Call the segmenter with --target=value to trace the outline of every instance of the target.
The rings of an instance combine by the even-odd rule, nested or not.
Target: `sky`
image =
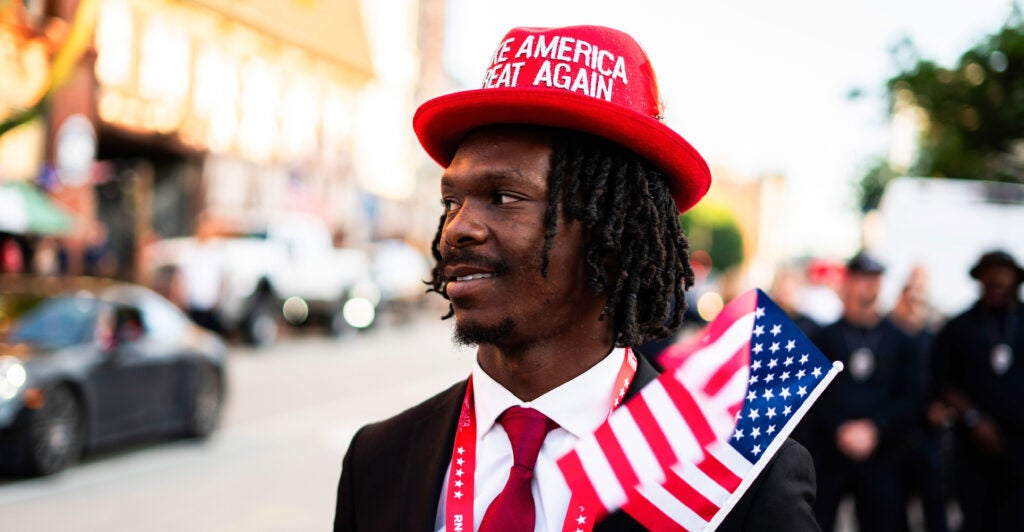
[[[445,63],[466,88],[477,87],[494,49],[508,29],[517,26],[556,26],[588,24],[609,25],[633,35],[648,53],[657,73],[668,124],[690,141],[711,165],[748,178],[781,173],[786,178],[785,213],[780,231],[790,255],[845,258],[861,244],[854,183],[874,157],[888,154],[889,136],[884,81],[897,72],[889,51],[901,39],[909,36],[922,56],[950,66],[966,50],[1001,26],[1010,13],[1011,0],[868,0],[840,3],[812,1],[574,0],[449,0]],[[864,97],[852,101],[847,97],[854,88],[863,91]]]

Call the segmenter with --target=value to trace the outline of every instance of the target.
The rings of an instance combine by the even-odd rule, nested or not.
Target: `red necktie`
[[[534,468],[540,448],[548,432],[558,425],[543,414],[533,409],[514,406],[505,411],[498,420],[507,432],[513,451],[513,463],[508,480],[504,488],[487,509],[480,526],[480,532],[514,532],[533,531],[535,523],[535,508],[531,488]]]

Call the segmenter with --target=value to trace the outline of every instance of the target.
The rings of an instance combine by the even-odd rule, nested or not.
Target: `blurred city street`
[[[327,530],[331,523],[341,459],[352,435],[363,424],[395,414],[469,374],[473,351],[452,346],[448,323],[427,312],[405,325],[387,326],[334,339],[314,333],[287,336],[272,347],[260,351],[234,345],[229,354],[229,397],[221,428],[207,441],[152,442],[88,457],[81,464],[55,476],[32,479],[0,477],[0,510],[4,530],[31,531],[74,530],[195,531]]]

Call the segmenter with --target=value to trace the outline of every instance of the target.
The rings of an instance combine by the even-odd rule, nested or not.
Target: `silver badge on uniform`
[[[1013,351],[1011,347],[1004,343],[996,345],[992,350],[990,362],[993,370],[997,375],[1002,375],[1006,373],[1013,363]]]
[[[849,370],[852,378],[857,381],[864,381],[871,377],[875,369],[875,357],[872,351],[864,346],[856,350],[851,354],[849,362]]]

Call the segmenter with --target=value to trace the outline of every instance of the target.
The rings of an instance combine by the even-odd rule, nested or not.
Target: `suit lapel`
[[[632,382],[627,390],[623,402],[624,403],[640,392],[640,390],[652,381],[658,378],[659,372],[649,363],[645,357],[637,354],[638,364],[637,371]]]
[[[435,409],[429,412],[417,422],[410,439],[403,482],[406,492],[405,500],[409,502],[409,507],[405,509],[408,521],[406,530],[434,530],[436,516],[445,473],[450,460],[460,408],[466,389],[466,381],[451,388]],[[389,511],[403,511],[403,509],[395,508]]]

